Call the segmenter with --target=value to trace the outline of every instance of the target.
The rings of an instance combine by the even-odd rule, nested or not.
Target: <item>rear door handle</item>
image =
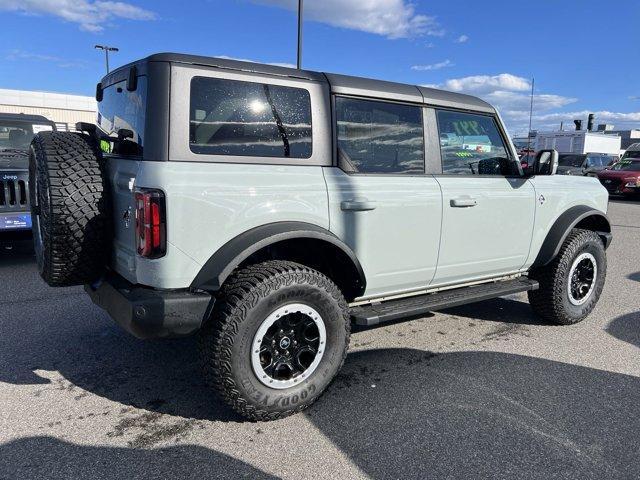
[[[342,201],[340,205],[342,211],[370,211],[375,209],[377,205],[375,201],[371,201],[365,198],[358,198],[349,200]]]
[[[451,199],[450,203],[451,207],[462,208],[475,207],[477,204],[477,199],[469,196],[462,196],[464,197],[459,197]]]

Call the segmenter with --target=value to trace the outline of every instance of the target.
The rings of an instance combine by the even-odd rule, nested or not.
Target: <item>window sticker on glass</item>
[[[437,113],[443,174],[506,175],[510,173],[511,165],[507,151],[494,119],[489,116],[451,111],[441,110]]]

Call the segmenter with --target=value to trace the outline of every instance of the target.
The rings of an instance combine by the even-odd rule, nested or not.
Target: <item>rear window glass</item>
[[[120,136],[121,141],[101,141],[101,147],[104,152],[122,155],[142,155],[145,120],[147,85],[147,76],[139,76],[136,90],[131,92],[126,89],[126,81],[120,82],[103,89],[103,99],[98,105],[97,124],[103,132],[114,139]]]
[[[200,77],[196,77],[191,81],[190,125],[190,150],[197,154],[267,157],[298,158],[310,158],[312,153],[311,105],[309,92],[304,89],[259,83]]]

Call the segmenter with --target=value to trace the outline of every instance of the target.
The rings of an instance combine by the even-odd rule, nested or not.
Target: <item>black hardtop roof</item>
[[[32,115],[21,113],[4,113],[0,112],[0,120],[14,120],[35,123],[40,123],[53,124],[55,123],[41,115]]]
[[[156,53],[138,61],[123,66],[112,72],[104,78],[103,82],[108,79],[135,65],[151,62],[162,62],[179,63],[243,71],[263,74],[296,78],[325,83],[329,83],[333,92],[338,93],[394,99],[402,101],[410,101],[429,104],[490,112],[496,112],[492,106],[479,98],[473,96],[431,88],[407,84],[360,77],[295,69],[290,67],[223,58],[174,53]]]

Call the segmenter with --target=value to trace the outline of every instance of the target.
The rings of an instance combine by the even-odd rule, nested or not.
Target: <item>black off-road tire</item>
[[[534,311],[544,319],[550,322],[563,325],[569,325],[577,323],[585,319],[595,307],[603,290],[606,276],[607,260],[603,243],[595,232],[581,229],[573,229],[562,246],[558,255],[550,264],[531,273],[530,277],[538,281],[541,287],[537,290],[528,292],[529,301]],[[584,304],[580,305],[575,305],[570,302],[568,285],[571,268],[574,262],[583,253],[590,253],[595,258],[597,265],[597,272],[593,290]]]
[[[286,261],[269,261],[240,269],[226,281],[216,301],[211,319],[200,332],[199,347],[206,380],[217,392],[221,398],[239,414],[253,421],[266,421],[278,419],[301,411],[316,401],[331,382],[344,363],[350,338],[350,320],[347,303],[337,286],[324,275],[303,265]],[[326,344],[324,353],[316,370],[298,384],[286,389],[273,389],[259,381],[251,365],[251,350],[255,335],[263,321],[278,308],[293,303],[301,303],[313,307],[322,317],[326,328]]]
[[[107,178],[96,141],[85,134],[65,132],[41,132],[35,136],[30,146],[29,165],[30,198],[35,252],[40,275],[51,286],[72,286],[90,283],[100,277],[108,261],[112,241],[110,205],[106,183]]]

